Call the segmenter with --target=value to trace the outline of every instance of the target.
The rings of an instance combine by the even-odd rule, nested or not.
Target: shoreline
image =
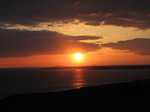
[[[112,109],[124,108],[128,110],[132,109],[137,110],[141,109],[144,110],[150,110],[149,108],[150,102],[150,79],[145,79],[147,80],[137,80],[130,82],[116,83],[99,86],[94,86],[84,87],[79,89],[75,89],[63,91],[55,92],[40,93],[26,94],[10,96],[10,97],[0,100],[1,109],[8,110],[21,110],[32,109],[37,110],[39,109],[44,110],[42,109],[54,110],[58,111],[60,108],[65,111],[67,109],[72,109],[78,111],[75,109],[86,110],[94,109],[102,110],[109,109],[114,108]]]
[[[37,66],[33,67],[35,66],[31,67],[9,67],[7,68],[8,67],[4,68],[0,68],[0,70],[7,69],[36,69],[40,70],[49,69],[94,69],[101,70],[105,69],[103,70],[108,69],[150,69],[150,65],[94,65],[92,66],[55,66],[47,67],[49,66],[43,67],[37,67],[39,66],[35,67]]]
[[[59,66],[51,67],[39,68],[39,70],[50,69],[88,69],[93,70],[91,69],[96,70],[102,70],[113,69],[117,70],[115,69],[150,69],[150,65],[121,65],[117,66],[118,65],[114,66]]]

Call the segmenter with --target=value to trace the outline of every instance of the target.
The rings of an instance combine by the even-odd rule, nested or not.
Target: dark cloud
[[[150,55],[150,39],[149,39],[135,38],[137,39],[122,41],[118,41],[117,43],[113,43],[103,44],[103,46],[112,48],[113,49],[123,50],[127,50],[131,52],[133,52],[137,54],[144,55]]]
[[[8,30],[0,29],[0,57],[11,57],[30,56],[35,55],[54,54],[58,54],[73,53],[78,51],[85,52],[91,52],[100,49],[100,47],[98,44],[90,43],[85,43],[79,41],[81,40],[94,40],[101,39],[101,37],[91,36],[74,36],[64,35],[56,32],[48,31],[34,31],[22,30],[24,31],[18,30]]]
[[[0,3],[0,25],[6,27],[17,24],[33,26],[43,22],[61,22],[65,23],[73,21],[75,18],[86,23],[84,24],[91,25],[102,25],[102,22],[106,24],[107,25],[114,25],[128,27],[135,27],[139,28],[144,29],[150,28],[150,1],[148,0],[1,0]]]

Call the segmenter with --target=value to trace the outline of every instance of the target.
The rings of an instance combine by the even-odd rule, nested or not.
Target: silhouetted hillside
[[[17,95],[6,98],[0,101],[1,109],[4,110],[18,111],[39,110],[48,110],[53,112],[56,111],[66,111],[75,112],[80,110],[81,111],[92,111],[90,112],[99,111],[110,111],[115,112],[116,110],[121,112],[134,111],[150,111],[150,80],[139,80],[135,81],[126,83],[119,83],[100,86],[86,87],[79,89],[70,90],[66,91],[59,92],[39,93],[31,94]]]

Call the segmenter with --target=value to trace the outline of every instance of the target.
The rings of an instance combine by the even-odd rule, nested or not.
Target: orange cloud
[[[111,49],[123,50],[127,50],[134,53],[141,55],[150,55],[150,39],[136,38],[136,39],[121,41],[116,42],[118,43],[111,43],[103,44],[103,46],[113,48]]]
[[[91,52],[97,50],[101,48],[98,44],[92,43],[88,43],[80,42],[80,40],[95,40],[100,39],[103,37],[93,36],[72,36],[61,34],[57,32],[47,31],[34,31],[22,30],[24,31],[18,30],[2,30],[1,28],[0,33],[0,57],[16,57],[29,56],[36,55],[55,54],[64,54],[73,53],[78,51],[83,52]]]
[[[95,0],[81,0],[77,1],[73,0],[29,0],[31,1],[23,0],[1,0],[0,11],[0,26],[5,28],[8,27],[19,25],[29,26],[33,26],[34,27],[42,23],[54,23],[56,24],[61,22],[63,24],[69,23],[75,20],[76,19],[85,23],[85,24],[92,25],[101,25],[101,21],[105,21],[105,25],[113,25],[127,27],[135,27],[141,29],[146,29],[150,28],[150,20],[149,11],[150,13],[149,7],[150,1],[148,0]]]

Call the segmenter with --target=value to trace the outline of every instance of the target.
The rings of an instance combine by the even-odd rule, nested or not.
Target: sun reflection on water
[[[82,69],[77,69],[76,68],[75,73],[73,84],[73,87],[77,89],[78,89],[85,86],[85,81],[83,75]]]

